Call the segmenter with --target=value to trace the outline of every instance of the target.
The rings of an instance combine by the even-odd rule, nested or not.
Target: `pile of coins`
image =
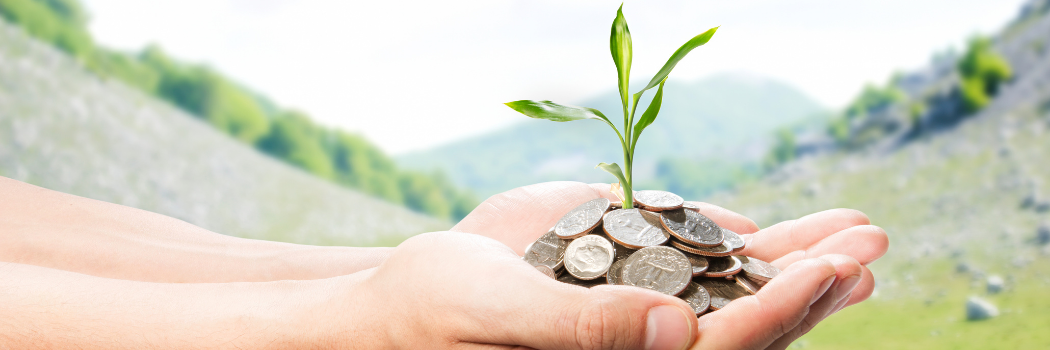
[[[523,259],[548,276],[562,282],[587,287],[603,284],[636,286],[679,297],[687,302],[698,315],[721,309],[735,299],[755,293],[781,271],[767,262],[750,257],[735,255],[744,249],[745,241],[736,233],[721,227],[700,212],[696,202],[685,202],[680,196],[664,191],[639,191],[634,194],[635,209],[627,209],[605,198],[595,199],[579,205],[559,220],[558,224],[527,248]]]

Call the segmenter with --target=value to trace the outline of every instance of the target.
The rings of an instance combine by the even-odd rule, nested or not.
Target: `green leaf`
[[[658,90],[653,99],[633,129],[633,136],[631,140],[631,147],[632,153],[639,137],[644,129],[653,123],[657,116],[660,110],[662,102],[664,85],[665,85],[666,79],[660,82]]]
[[[707,43],[713,36],[719,27],[714,27],[701,34],[696,36],[680,47],[668,60],[642,91],[645,91],[654,87],[664,81],[679,61],[680,61],[692,50]]]
[[[565,122],[586,119],[597,119],[610,123],[606,116],[596,109],[558,104],[547,100],[542,101],[528,100],[512,101],[504,104],[529,117],[549,120],[557,122]]]
[[[628,101],[629,90],[628,90],[629,78],[632,60],[632,42],[630,33],[625,19],[622,13],[622,4],[612,25],[610,43],[611,53],[617,70],[618,78],[618,85],[625,115],[625,122],[627,117]]]
[[[630,189],[629,184],[624,176],[623,172],[619,165],[615,163],[610,164],[602,162],[604,163],[599,163],[596,167],[601,169],[614,175],[619,181],[621,185],[625,192]]]

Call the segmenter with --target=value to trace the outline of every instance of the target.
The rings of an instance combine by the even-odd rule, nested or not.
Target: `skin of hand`
[[[861,212],[847,209],[834,209],[809,215],[799,219],[780,223],[761,230],[752,220],[726,209],[706,203],[699,203],[700,212],[721,226],[741,234],[748,245],[741,254],[767,261],[783,270],[782,274],[768,284],[756,295],[736,300],[724,309],[700,317],[696,341],[693,347],[697,349],[782,349],[810,330],[821,320],[847,306],[866,300],[874,290],[874,277],[866,265],[885,254],[889,244],[886,232],[879,227],[870,225],[869,219]],[[567,212],[583,202],[600,197],[618,201],[609,191],[609,184],[586,184],[571,182],[553,182],[523,187],[490,197],[451,230],[475,233],[499,240],[522,255],[526,246],[548,230]]]
[[[170,217],[137,209],[53,191],[0,176],[0,261],[46,267],[102,277],[151,282],[201,283],[206,282],[244,282],[317,279],[349,274],[376,266],[386,258],[392,248],[320,247],[247,239],[218,234]]]

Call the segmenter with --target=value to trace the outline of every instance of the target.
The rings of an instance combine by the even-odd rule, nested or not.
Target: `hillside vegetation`
[[[99,77],[56,48],[29,37],[22,29],[0,21],[0,175],[63,192],[134,207],[172,216],[220,233],[250,238],[310,244],[390,245],[418,233],[449,228],[450,224],[319,178],[260,153],[244,143],[238,142],[204,121],[121,82]]]
[[[100,76],[117,80],[167,101],[194,116],[204,120],[217,129],[259,150],[323,178],[440,218],[459,219],[466,215],[478,202],[470,192],[456,188],[446,177],[438,172],[407,171],[399,169],[389,157],[360,135],[318,125],[303,113],[278,107],[275,103],[245,87],[241,86],[204,65],[182,63],[172,58],[157,46],[151,46],[138,53],[124,53],[95,45],[87,29],[87,16],[78,0],[0,0],[0,17],[21,26],[30,34],[53,45],[74,57],[92,72]]]

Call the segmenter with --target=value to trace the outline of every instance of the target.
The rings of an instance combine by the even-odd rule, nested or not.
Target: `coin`
[[[757,294],[760,288],[754,284],[747,278],[743,276],[737,275],[735,279],[736,283],[743,287],[746,291],[752,295]]]
[[[578,279],[585,280],[594,280],[606,273],[613,261],[614,255],[614,249],[612,243],[607,239],[598,235],[586,235],[572,241],[567,247],[565,252],[564,261],[565,269],[573,276]]]
[[[523,259],[527,262],[534,266],[540,265],[544,265],[553,270],[557,270],[562,267],[565,250],[569,242],[560,238],[552,231],[544,234],[527,248]]]
[[[672,240],[671,243],[674,247],[687,252],[704,256],[715,257],[722,257],[731,255],[734,251],[729,246],[727,242],[715,247],[693,247],[686,244],[682,243],[677,240]]]
[[[603,216],[610,206],[610,201],[605,198],[597,198],[584,203],[578,206],[561,218],[555,227],[555,231],[558,236],[565,239],[570,239],[580,237],[586,234],[601,222]]]
[[[693,254],[686,252],[682,252],[687,258],[689,260],[692,267],[692,274],[694,277],[702,275],[709,267],[709,263],[705,257]]]
[[[606,274],[606,280],[608,284],[613,285],[622,285],[622,270],[626,260],[618,260],[613,262]]]
[[[662,226],[658,214],[638,209],[620,209],[608,212],[604,217],[602,227],[611,239],[620,244],[629,248],[636,249],[661,245],[669,239],[670,235]]]
[[[642,207],[651,211],[660,211],[681,208],[684,203],[684,199],[676,194],[664,191],[646,190],[642,191],[638,191],[634,193],[634,201]]]
[[[682,207],[686,209],[690,209],[696,211],[700,211],[700,206],[696,203],[698,202],[689,201],[685,201],[682,206]]]
[[[690,282],[684,291],[678,296],[688,303],[693,309],[696,315],[698,316],[707,311],[710,305],[711,298],[708,292],[705,288],[694,282]]]
[[[756,286],[759,290],[767,284],[767,282],[762,282],[749,277],[748,278],[746,274],[739,274],[735,276],[735,277],[739,279],[744,278],[742,279],[747,279],[752,285]]]
[[[743,287],[733,281],[717,278],[701,278],[696,282],[707,290],[710,296],[710,308],[714,310],[718,310],[723,308],[733,300],[750,295]]]
[[[599,279],[595,280],[581,280],[576,278],[569,273],[565,273],[558,277],[558,281],[583,287],[590,288],[599,285],[604,285],[603,281]]]
[[[636,249],[631,249],[624,246],[614,241],[615,256],[614,261],[618,261],[624,259],[625,259],[638,250]]]
[[[735,256],[727,256],[729,257],[709,258],[708,260],[709,264],[709,268],[704,274],[705,277],[723,277],[736,274],[742,270],[742,262]]]
[[[553,279],[557,279],[557,275],[555,274],[554,270],[549,267],[545,265],[535,265],[535,268],[542,273]]]
[[[683,209],[679,209],[664,211],[660,213],[661,221],[662,225],[673,235],[685,243],[695,246],[702,247],[714,247],[722,244],[724,237],[720,227],[707,217],[695,211]]]
[[[673,248],[662,246],[642,248],[633,254],[626,260],[622,273],[622,280],[624,285],[636,286],[649,289],[670,295],[676,295],[682,292],[688,284],[692,276],[692,266],[684,254]]]
[[[745,247],[745,242],[743,238],[738,234],[733,231],[723,228],[721,228],[722,232],[724,236],[724,241],[729,243],[729,245],[734,252],[738,252]]]
[[[753,280],[763,283],[767,282],[776,276],[781,272],[779,269],[764,261],[750,257],[741,257],[742,267],[745,275]]]

